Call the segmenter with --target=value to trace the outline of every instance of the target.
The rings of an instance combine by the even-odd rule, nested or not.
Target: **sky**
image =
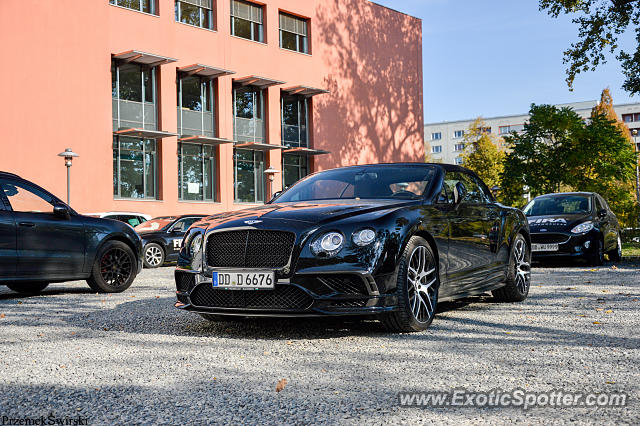
[[[563,53],[577,38],[577,26],[567,17],[553,18],[538,10],[538,0],[372,0],[377,3],[422,19],[423,27],[423,66],[425,123],[429,123],[525,113],[529,110],[531,104],[556,104],[599,99],[602,90],[609,86],[615,103],[640,102],[640,96],[630,97],[621,88],[624,79],[618,62],[613,58],[593,72],[578,74],[572,92],[567,88]],[[631,36],[624,36],[623,46],[631,41]]]

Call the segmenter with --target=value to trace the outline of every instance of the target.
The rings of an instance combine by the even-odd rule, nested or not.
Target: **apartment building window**
[[[459,138],[463,138],[465,133],[465,131],[463,130],[457,130],[455,131],[454,132],[454,138],[458,139]]]
[[[303,155],[287,154],[283,154],[282,158],[283,168],[282,166],[283,174],[283,188],[287,188],[289,187],[299,180],[308,175],[308,161],[307,157]]]
[[[115,5],[134,10],[151,14],[156,14],[155,0],[109,0],[109,4]]]
[[[196,76],[179,77],[177,86],[178,128],[179,134],[183,136],[194,135],[210,137],[215,137],[215,123],[214,84],[212,80],[206,79]]]
[[[509,134],[512,132],[520,132],[524,130],[524,126],[525,125],[522,124],[518,125],[514,125],[500,126],[499,129],[499,135],[504,135]]]
[[[308,21],[304,19],[281,12],[279,16],[280,32],[280,47],[286,49],[304,53],[309,53],[308,38]]]
[[[287,146],[304,147],[308,147],[308,130],[307,126],[308,118],[308,99],[300,96],[283,96],[281,100],[282,116],[282,144]]]
[[[484,127],[480,129],[480,131],[481,133],[490,134],[492,133],[492,128],[490,127]]]
[[[623,114],[622,116],[623,122],[627,123],[634,122],[640,122],[640,113],[633,113],[629,114]]]
[[[191,201],[214,201],[216,197],[216,170],[215,147],[210,145],[202,144],[178,143],[178,167],[179,189],[179,199]]]
[[[264,155],[262,151],[249,150],[243,149],[234,149],[234,197],[236,203],[263,203],[265,199],[264,196],[265,191],[264,168]]]
[[[463,144],[455,144],[454,147],[454,151],[459,152],[464,150],[465,145]]]
[[[175,0],[175,21],[203,28],[212,30],[214,29],[213,0]]]
[[[436,133],[432,133],[431,139],[434,140],[440,140],[442,139],[442,135],[441,132],[434,132]]]
[[[231,34],[235,36],[259,42],[264,42],[263,17],[263,7],[254,3],[238,0],[231,0]]]
[[[435,145],[437,146],[432,146],[432,153],[441,153],[442,151],[442,146],[440,145]]]
[[[114,197],[128,199],[157,199],[157,144],[155,140],[123,137],[114,136],[113,141]]]
[[[157,130],[156,89],[156,70],[136,63],[125,63],[119,64],[114,61],[111,68],[112,78],[112,108],[113,130],[124,128],[138,128],[150,130]]]
[[[460,157],[456,157],[455,160],[455,164],[458,165],[462,165],[463,163],[463,159]]]
[[[241,86],[237,85],[233,87],[234,109],[234,137],[235,141],[265,143],[264,103],[264,90],[258,88],[253,86]]]

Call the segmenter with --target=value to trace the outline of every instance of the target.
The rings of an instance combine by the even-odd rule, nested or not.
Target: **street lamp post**
[[[638,154],[638,143],[637,139],[638,135],[638,131],[639,130],[636,129],[632,130],[632,134],[634,141],[634,147],[636,155],[636,193],[637,201],[640,205],[640,173]]]
[[[265,170],[264,173],[267,177],[269,182],[268,188],[267,190],[269,199],[271,199],[273,190],[273,182],[275,178],[275,174],[281,172],[271,166]]]
[[[65,160],[65,165],[67,169],[67,204],[70,205],[70,169],[72,165],[72,161],[74,157],[79,157],[79,154],[73,152],[71,148],[67,148],[65,151],[58,154],[59,157],[63,157]]]

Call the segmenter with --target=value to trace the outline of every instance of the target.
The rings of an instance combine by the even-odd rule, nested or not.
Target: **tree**
[[[496,138],[491,134],[486,131],[487,127],[484,121],[479,116],[470,126],[463,139],[465,147],[462,157],[464,166],[475,172],[490,188],[500,185],[500,176],[503,171],[503,166],[505,154],[501,146],[502,140]]]
[[[602,63],[606,63],[606,51],[616,55],[616,60],[620,61],[625,78],[623,89],[632,94],[640,93],[640,0],[539,0],[540,10],[545,10],[555,18],[562,14],[577,16],[572,21],[579,26],[578,34],[580,39],[564,52],[564,63],[568,65],[566,82],[571,90],[577,74],[595,69]],[[629,30],[636,33],[636,43],[635,52],[630,53],[622,50],[618,44],[618,38]]]

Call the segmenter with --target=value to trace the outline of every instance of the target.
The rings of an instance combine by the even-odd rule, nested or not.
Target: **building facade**
[[[191,213],[216,213],[264,203],[272,193],[314,171],[346,165],[378,162],[423,161],[424,155],[420,20],[364,0],[266,0],[258,2],[239,0],[68,0],[61,2],[34,0],[3,0],[0,4],[0,40],[4,66],[0,70],[0,91],[4,98],[0,119],[4,133],[0,170],[16,173],[40,184],[64,199],[67,178],[64,163],[56,154],[69,147],[79,154],[71,169],[71,205],[78,211],[137,211],[155,216]]]
[[[453,164],[462,164],[462,154],[464,150],[464,135],[475,120],[465,120],[425,124],[425,149],[431,156],[432,161]],[[529,119],[529,114],[519,114],[506,116],[483,118],[486,125],[486,131],[500,137],[505,136],[514,131],[519,132],[524,130],[524,125]],[[632,130],[637,128],[640,133],[640,103],[614,105],[615,110],[619,117]],[[568,107],[572,109],[583,118],[588,118],[591,114],[593,108],[598,101],[587,101],[583,102],[555,105],[559,108]]]

